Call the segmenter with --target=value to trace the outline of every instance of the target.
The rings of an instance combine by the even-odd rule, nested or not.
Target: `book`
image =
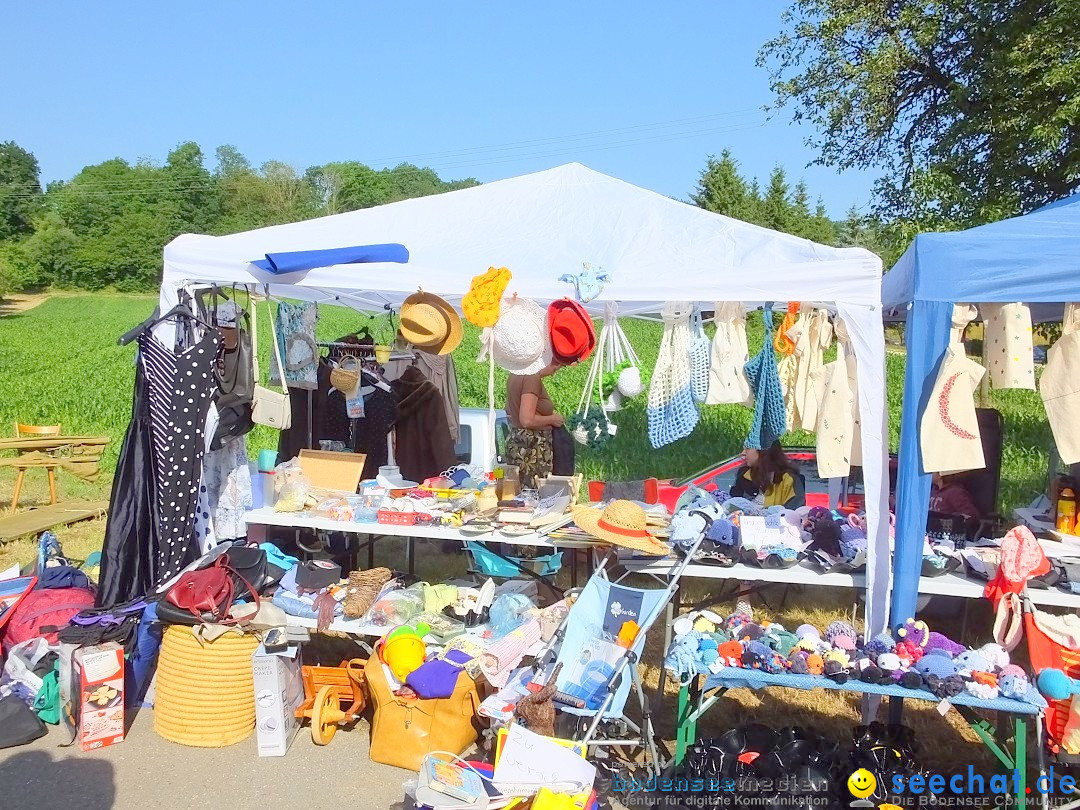
[[[532,519],[534,510],[529,507],[504,507],[499,510],[497,518],[498,522],[503,523],[518,524],[527,526]]]
[[[464,803],[471,804],[476,803],[487,794],[482,781],[476,773],[456,764],[438,760],[430,756],[425,759],[424,766],[427,772],[426,787],[447,795]]]

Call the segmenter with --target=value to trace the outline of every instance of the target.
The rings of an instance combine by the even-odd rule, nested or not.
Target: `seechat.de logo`
[[[849,791],[858,801],[852,802],[851,807],[874,807],[873,803],[866,800],[875,792],[877,785],[877,780],[873,773],[863,767],[850,774],[847,782]]]

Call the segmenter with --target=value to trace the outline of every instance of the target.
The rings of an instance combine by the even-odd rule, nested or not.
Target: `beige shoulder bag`
[[[273,353],[282,383],[282,391],[278,392],[263,386],[257,382],[254,388],[252,402],[252,421],[257,424],[265,425],[280,430],[285,430],[291,428],[291,404],[285,381],[285,374],[276,333],[275,322],[268,298],[267,303],[270,319]],[[256,349],[256,379],[259,378]],[[257,329],[253,317],[253,335]],[[256,307],[252,306],[253,314]]]

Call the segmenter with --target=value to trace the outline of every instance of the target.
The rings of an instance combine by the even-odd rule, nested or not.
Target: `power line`
[[[442,156],[448,158],[488,152],[508,151],[543,145],[554,147],[562,143],[571,143],[589,140],[604,136],[653,129],[663,129],[701,123],[751,112],[760,112],[754,108],[744,108],[704,116],[641,124],[583,133],[561,135],[515,142],[424,153],[417,153],[365,161],[369,165],[387,165],[395,161],[403,162],[417,159]],[[99,187],[119,186],[126,190],[159,185],[163,182],[168,182],[167,178],[152,177],[148,178],[121,180],[101,180],[94,184]],[[36,196],[33,191],[34,183],[0,184],[0,190],[7,188],[26,188],[31,196]],[[463,162],[446,168],[468,167],[474,165],[489,165],[485,163]],[[529,158],[531,154],[523,154],[521,158]],[[687,133],[694,137],[700,133]],[[654,133],[659,136],[665,133]],[[424,169],[418,168],[418,173]]]
[[[747,130],[776,124],[769,118],[729,125],[729,126],[671,133],[655,133],[625,140],[598,144],[530,152],[498,157],[488,160],[470,160],[409,169],[394,170],[396,176],[421,175],[471,168],[608,150],[638,145],[648,145]],[[130,180],[102,181],[100,185],[116,186],[112,188],[83,188],[76,184],[64,187],[83,196],[102,197],[116,197],[168,191],[176,192],[191,191],[208,187],[208,180],[189,181],[175,180],[163,176]],[[37,194],[30,192],[17,192],[5,195],[8,199],[17,198],[35,198]],[[303,182],[303,177],[297,174],[296,181]],[[387,172],[391,170],[383,169],[375,172]]]

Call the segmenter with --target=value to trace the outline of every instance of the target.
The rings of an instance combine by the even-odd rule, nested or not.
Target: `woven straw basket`
[[[188,627],[169,625],[165,630],[158,665],[154,714],[154,728],[159,735],[172,742],[195,747],[223,747],[237,743],[250,736],[254,728],[255,717],[252,657],[259,643],[255,636],[227,634],[212,642],[199,643]]]

